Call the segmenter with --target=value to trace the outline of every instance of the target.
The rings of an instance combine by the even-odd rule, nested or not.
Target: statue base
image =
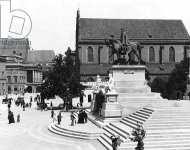
[[[103,104],[101,111],[101,117],[104,122],[109,119],[110,120],[111,118],[111,121],[121,119],[122,114],[121,107],[121,106],[117,101],[118,94],[115,91],[113,92],[114,91],[106,93],[106,102],[104,103]]]
[[[159,95],[161,94],[157,93],[151,92],[151,88],[147,85],[147,82],[145,78],[146,66],[142,65],[113,65],[111,69],[109,70],[111,70],[114,82],[114,87],[116,91],[118,94],[118,99],[119,105],[120,103],[122,107],[128,107],[136,109],[143,107],[146,105],[153,104],[157,104],[161,101],[163,101],[163,98]],[[127,115],[126,112],[122,112],[122,115]]]

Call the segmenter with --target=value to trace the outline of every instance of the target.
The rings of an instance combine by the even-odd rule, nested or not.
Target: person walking
[[[20,114],[18,114],[17,117],[17,123],[21,122],[20,121]]]
[[[51,113],[51,117],[53,120],[54,116],[54,110],[52,108]]]
[[[57,117],[58,123],[58,125],[60,125],[62,116],[61,115],[61,111],[60,111]]]
[[[74,119],[75,121],[74,112],[71,112],[71,117],[70,115],[71,119],[71,126],[74,126],[75,124]]]
[[[84,102],[83,98],[85,95],[83,91],[81,91],[80,96],[80,106],[83,107],[83,100]]]

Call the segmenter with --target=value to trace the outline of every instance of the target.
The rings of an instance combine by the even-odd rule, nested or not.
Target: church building
[[[115,36],[113,37],[120,40],[121,28],[125,31],[129,40],[140,43],[142,47],[141,52],[141,56],[142,60],[146,63],[147,69],[150,74],[151,80],[152,81],[157,77],[167,78],[170,74],[174,68],[176,63],[178,63],[186,57],[187,57],[187,52],[190,47],[190,37],[182,21],[180,20],[169,20],[147,19],[116,19],[84,18],[80,18],[79,11],[77,15],[76,26],[76,53],[79,59],[80,63],[80,69],[81,81],[94,81],[98,73],[104,80],[108,75],[108,71],[112,64],[111,57],[111,52],[110,48],[106,45],[105,40],[110,38],[110,36]]]

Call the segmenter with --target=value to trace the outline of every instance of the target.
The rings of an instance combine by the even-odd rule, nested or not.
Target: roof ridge
[[[85,18],[79,18],[83,20],[83,19],[94,20],[143,20],[147,21],[145,20],[150,21],[182,21],[182,19],[155,19],[151,18],[153,19],[149,19],[135,18],[134,19],[128,18],[87,18],[83,17]]]

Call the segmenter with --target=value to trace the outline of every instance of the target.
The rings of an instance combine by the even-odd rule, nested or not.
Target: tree
[[[162,96],[165,97],[167,96],[166,89],[167,91],[166,87],[167,83],[167,81],[166,81],[160,77],[156,77],[158,78],[155,78],[151,84],[151,88],[153,92],[156,92],[161,93]]]
[[[187,74],[189,66],[189,59],[187,58],[185,59],[178,64],[175,65],[175,69],[172,71],[171,76],[170,76],[168,81],[167,86],[168,99],[174,99],[178,98],[175,96],[178,95],[180,93],[184,94],[186,90],[187,80],[188,82],[187,78]]]
[[[72,57],[71,49],[69,47],[64,56],[62,54],[56,55],[53,61],[53,68],[46,73],[45,80],[41,87],[41,95],[42,99],[55,97],[53,96],[57,95],[59,96],[63,99],[64,99],[69,95],[72,95],[72,97],[79,95],[80,92],[82,88],[82,86],[80,83],[80,82],[77,77],[77,71],[76,66]]]

